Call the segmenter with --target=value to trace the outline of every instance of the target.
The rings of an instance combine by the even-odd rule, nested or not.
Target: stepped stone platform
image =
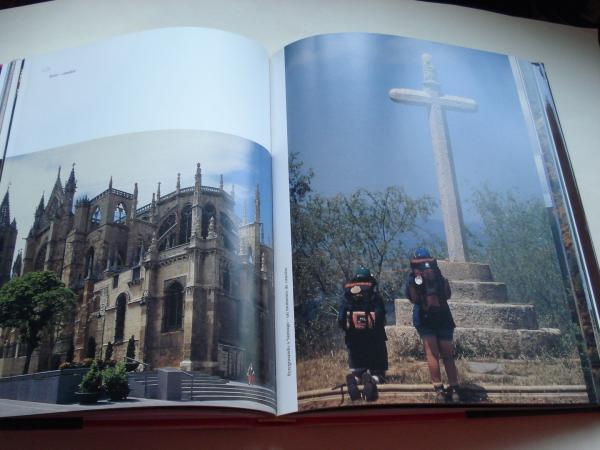
[[[253,385],[227,380],[217,376],[194,371],[183,377],[181,381],[181,401],[204,401],[208,402],[247,401],[255,402],[272,408],[276,408],[276,398],[273,389],[257,385]],[[135,397],[157,399],[159,379],[157,371],[146,371],[148,372],[132,373],[128,374],[129,386],[131,390],[130,397]]]
[[[456,325],[454,342],[457,355],[464,357],[484,357],[510,359],[556,356],[561,333],[559,329],[539,328],[534,306],[527,304],[508,304],[506,284],[494,281],[489,265],[476,263],[438,261],[442,274],[449,280],[452,292],[452,297],[449,303]],[[395,303],[396,325],[386,327],[388,338],[388,349],[391,354],[410,356],[422,356],[422,344],[412,324],[412,304],[406,299],[397,299]]]

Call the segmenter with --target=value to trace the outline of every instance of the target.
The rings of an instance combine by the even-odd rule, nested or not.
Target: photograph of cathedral
[[[46,180],[49,194],[42,194],[37,205],[31,203],[32,226],[22,230],[11,214],[11,201],[18,193],[14,182],[7,188],[0,209],[0,283],[33,271],[51,270],[77,295],[77,305],[74,320],[61,330],[53,345],[45,340],[33,355],[29,373],[55,369],[72,353],[74,361],[81,361],[92,352],[103,359],[108,345],[113,347],[112,359],[123,360],[128,342],[133,337],[136,349],[135,358],[149,368],[173,367],[189,371],[201,371],[230,379],[245,378],[248,365],[252,364],[261,383],[272,384],[274,371],[273,330],[273,251],[264,238],[264,223],[261,217],[261,201],[270,194],[270,186],[262,186],[258,177],[251,193],[249,186],[225,185],[221,174],[216,185],[209,185],[203,177],[204,166],[197,162],[180,164],[181,173],[165,174],[163,164],[150,158],[142,176],[150,179],[152,170],[160,174],[157,179],[173,179],[172,188],[165,190],[158,181],[154,192],[143,192],[132,172],[127,190],[115,185],[110,174],[101,174],[108,182],[98,192],[78,191],[78,160],[65,178],[57,166],[58,174]],[[3,329],[0,336],[0,376],[18,375],[23,371],[24,349],[19,347],[19,338],[13,330]],[[246,192],[251,208],[236,206],[236,187]],[[24,242],[22,249],[16,250],[17,235]],[[12,174],[8,163],[4,181]],[[203,151],[196,151],[198,160],[202,160]],[[185,185],[181,178],[194,181]],[[270,214],[266,221],[270,231]]]

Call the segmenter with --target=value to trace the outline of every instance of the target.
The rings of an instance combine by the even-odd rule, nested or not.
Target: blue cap
[[[369,269],[362,266],[361,266],[355,270],[355,278],[366,278],[364,279],[371,277],[371,273]]]
[[[423,247],[420,247],[415,250],[414,255],[415,258],[431,258],[431,255],[428,249]]]

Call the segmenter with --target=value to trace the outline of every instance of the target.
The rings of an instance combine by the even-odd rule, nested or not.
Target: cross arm
[[[474,100],[467,98],[455,96],[450,96],[444,95],[437,99],[440,105],[446,108],[464,111],[475,111],[478,109],[478,105]]]
[[[394,88],[389,91],[389,98],[395,102],[402,103],[410,103],[428,105],[434,103],[435,101],[427,92],[423,91],[409,89],[399,88]]]

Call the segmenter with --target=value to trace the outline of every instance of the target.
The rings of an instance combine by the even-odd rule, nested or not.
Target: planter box
[[[50,371],[24,375],[0,378],[0,398],[47,403],[62,404],[74,403],[78,401],[75,395],[82,378],[88,369],[86,368],[76,368]]]

